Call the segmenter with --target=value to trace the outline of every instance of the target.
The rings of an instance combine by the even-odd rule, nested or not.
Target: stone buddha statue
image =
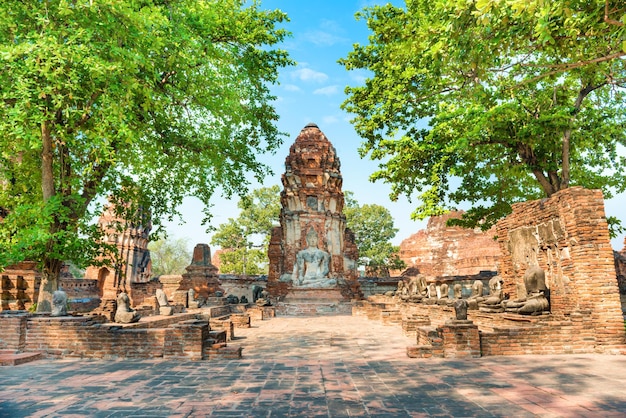
[[[549,311],[550,305],[546,296],[547,288],[545,280],[545,272],[537,265],[530,265],[524,276],[524,285],[526,292],[526,296],[510,301],[504,301],[503,304],[507,312],[513,312],[528,315],[538,315],[543,313]]]
[[[495,276],[489,280],[489,289],[490,291],[489,296],[485,297],[482,301],[478,302],[479,310],[483,312],[491,313],[495,313],[504,312],[504,307],[500,306],[504,298],[502,289],[503,281],[500,276]]]
[[[293,284],[302,287],[317,287],[332,286],[336,284],[336,280],[328,277],[329,270],[330,254],[318,248],[318,235],[314,229],[311,227],[306,236],[307,248],[297,253],[292,276]]]
[[[117,323],[133,323],[139,321],[140,317],[140,314],[130,307],[130,300],[128,295],[124,291],[118,295],[117,300],[117,308],[114,321]]]

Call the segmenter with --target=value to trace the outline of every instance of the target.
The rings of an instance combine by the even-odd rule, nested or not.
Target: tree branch
[[[609,16],[611,12],[609,12],[609,0],[605,0],[605,6],[604,21],[605,23],[614,25],[619,26],[624,26],[624,23],[610,18]],[[617,12],[615,11],[617,10],[613,11],[613,12]]]

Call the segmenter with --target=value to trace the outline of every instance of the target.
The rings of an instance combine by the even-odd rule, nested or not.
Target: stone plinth
[[[449,320],[442,326],[437,328],[438,334],[442,336],[443,342],[444,357],[458,358],[469,357],[481,357],[480,340],[478,326],[469,320]]]
[[[342,301],[343,299],[340,289],[336,288],[291,288],[281,301],[287,303],[312,303],[319,302]]]

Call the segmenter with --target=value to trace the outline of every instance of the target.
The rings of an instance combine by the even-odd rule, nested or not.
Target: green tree
[[[141,207],[150,209],[155,226],[164,218],[173,217],[184,196],[197,196],[208,208],[210,199],[219,187],[227,197],[247,192],[246,172],[261,180],[270,170],[256,159],[259,154],[277,148],[283,139],[273,123],[278,119],[268,85],[276,82],[279,68],[292,64],[285,51],[273,48],[288,34],[275,26],[287,18],[281,11],[263,11],[258,3],[241,0],[75,0],[18,1],[0,1],[0,206],[6,216],[0,226],[0,266],[26,259],[39,260],[43,277],[38,310],[48,310],[63,259],[84,266],[104,251],[97,243],[99,229],[89,223],[94,213],[100,213],[102,197],[111,196],[118,202],[133,202],[121,210],[129,219]]]
[[[179,238],[174,240],[166,239],[160,239],[155,241],[151,241],[148,245],[152,262],[152,272],[153,276],[176,274],[181,274],[185,272],[185,268],[190,264],[192,255],[188,247],[188,240],[184,238]]]
[[[405,9],[390,5],[367,8],[356,16],[366,19],[371,32],[368,45],[359,45],[341,62],[348,70],[363,69],[372,72],[364,86],[347,87],[348,98],[342,107],[356,115],[352,122],[363,141],[360,154],[382,162],[372,178],[392,184],[392,198],[419,193],[420,204],[411,216],[419,219],[440,214],[461,204],[473,206],[457,224],[488,227],[511,211],[511,203],[549,196],[572,185],[602,189],[606,198],[626,188],[623,176],[626,159],[618,153],[619,145],[626,145],[624,130],[626,121],[623,86],[626,79],[623,26],[604,21],[605,1],[584,2],[576,0],[543,1],[501,0],[409,0]],[[610,5],[611,16],[615,16],[620,2],[612,1]]]
[[[398,256],[399,247],[393,245],[390,241],[396,236],[398,229],[394,227],[394,221],[388,209],[380,205],[374,204],[368,204],[360,205],[353,197],[352,192],[344,191],[345,199],[344,213],[346,217],[347,226],[355,235],[356,244],[359,250],[359,265],[365,266],[367,275],[385,277],[389,275],[389,270],[402,270],[406,265]]]
[[[537,79],[579,68],[586,67],[593,71],[593,66],[598,63],[614,61],[626,56],[626,6],[622,0],[602,0],[588,1],[554,0],[548,2],[544,0],[478,0],[476,4],[476,15],[483,24],[496,26],[498,31],[506,30],[511,21],[509,17],[512,13],[517,22],[523,21],[531,24],[518,27],[515,32],[523,35],[510,38],[508,42],[515,48],[532,36],[536,42],[545,47],[560,48],[563,55],[561,61],[534,63],[538,72]]]
[[[246,195],[237,203],[241,214],[235,219],[230,217],[227,222],[219,226],[213,236],[211,243],[219,246],[224,250],[220,254],[220,271],[224,273],[245,274],[262,274],[268,272],[267,257],[267,250],[273,226],[278,223],[280,211],[280,188],[277,184],[273,186],[257,189]]]

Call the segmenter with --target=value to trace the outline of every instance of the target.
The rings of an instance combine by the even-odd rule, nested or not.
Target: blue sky
[[[368,31],[365,21],[354,18],[356,12],[369,5],[387,3],[383,1],[367,0],[319,0],[315,1],[293,0],[262,0],[262,7],[269,9],[282,9],[291,20],[283,26],[293,33],[282,46],[298,64],[281,71],[279,85],[273,87],[274,94],[278,97],[276,108],[280,117],[278,128],[288,134],[282,147],[273,155],[260,156],[260,160],[273,168],[274,175],[266,179],[263,186],[279,185],[289,148],[303,127],[310,122],[316,123],[334,145],[342,164],[343,190],[353,191],[359,204],[374,203],[382,205],[390,210],[399,231],[393,242],[397,244],[417,231],[426,227],[426,221],[412,221],[409,216],[417,204],[402,197],[397,203],[389,200],[389,186],[379,182],[371,183],[368,178],[377,168],[378,163],[359,157],[357,150],[361,141],[349,122],[351,116],[340,109],[340,105],[345,99],[344,88],[348,85],[354,86],[361,82],[367,74],[347,71],[336,62],[348,54],[355,43],[367,44]],[[201,225],[201,209],[196,201],[188,199],[182,209],[184,224],[173,223],[166,227],[171,238],[188,238],[190,246],[200,243],[210,243],[210,236]],[[237,215],[236,200],[230,201],[214,196],[213,225],[218,225]],[[625,223],[626,193],[606,203],[607,215],[616,216]],[[621,249],[624,245],[624,235],[612,241],[614,249]],[[394,0],[392,4],[403,5],[403,1]],[[252,189],[262,186],[254,183]]]

